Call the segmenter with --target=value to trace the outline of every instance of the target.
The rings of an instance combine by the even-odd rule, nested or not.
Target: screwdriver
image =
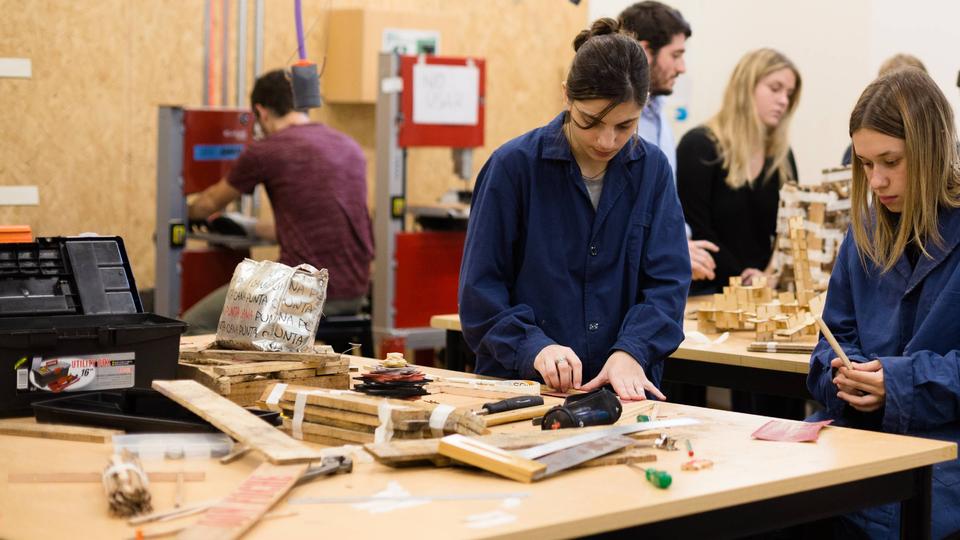
[[[672,476],[667,471],[659,470],[652,468],[645,468],[641,466],[633,464],[628,464],[628,466],[638,471],[643,472],[647,481],[659,489],[666,489],[672,484]]]
[[[657,488],[664,489],[668,488],[672,482],[672,477],[668,472],[651,468],[645,469],[645,476],[648,482],[649,482]]]
[[[483,405],[481,410],[475,412],[479,415],[493,414],[545,404],[542,396],[536,396],[522,395],[495,402],[487,403]]]

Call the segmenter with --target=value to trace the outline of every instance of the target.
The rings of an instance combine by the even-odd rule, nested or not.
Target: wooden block
[[[179,540],[230,540],[239,538],[248,530],[293,487],[309,465],[305,463],[281,466],[265,463],[259,466],[236,490],[206,511],[201,518],[178,535]]]
[[[110,442],[113,435],[121,435],[124,431],[71,425],[25,423],[11,423],[0,425],[0,434],[5,435],[31,437],[82,442],[103,443]]]
[[[438,450],[441,455],[451,458],[517,481],[529,483],[544,473],[546,469],[546,465],[533,460],[522,458],[499,448],[459,434],[442,437],[439,442]]]
[[[314,450],[291,438],[264,421],[232,402],[192,380],[179,380],[177,381],[154,381],[152,386],[163,394],[197,414],[235,439],[264,454],[271,463],[277,464],[305,462],[321,459],[320,455]]]
[[[99,472],[44,472],[42,473],[8,473],[8,482],[13,483],[101,483],[103,474]],[[182,476],[182,481],[196,482],[205,481],[206,477],[204,471],[186,471],[182,472],[148,472],[147,476],[151,482],[178,482],[178,476]]]

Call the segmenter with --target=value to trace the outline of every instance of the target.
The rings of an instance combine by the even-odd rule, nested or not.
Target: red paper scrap
[[[817,422],[802,422],[779,420],[770,420],[750,435],[756,439],[774,441],[799,442],[816,442],[818,438],[819,432],[823,427],[833,422],[833,420],[828,420]]]

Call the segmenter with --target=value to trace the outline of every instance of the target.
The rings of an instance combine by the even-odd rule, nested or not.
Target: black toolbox
[[[144,312],[121,237],[74,237],[38,238],[35,242],[0,244],[0,416],[30,415],[33,402],[68,394],[138,387],[148,389],[154,379],[176,379],[180,336],[187,326],[181,321]]]

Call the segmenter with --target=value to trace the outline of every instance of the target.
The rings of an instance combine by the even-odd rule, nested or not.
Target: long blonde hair
[[[765,159],[771,159],[771,164],[763,181],[769,179],[775,171],[779,173],[782,183],[794,179],[794,173],[788,160],[789,148],[788,136],[790,120],[800,98],[801,78],[798,70],[788,58],[778,51],[765,48],[747,53],[736,66],[726,88],[721,109],[706,124],[722,158],[722,165],[728,172],[726,183],[732,188],[737,189],[752,181],[749,170],[752,149],[763,147]],[[777,127],[771,130],[765,126],[757,114],[755,102],[755,91],[759,81],[769,74],[785,68],[791,69],[796,77],[796,86],[784,115]]]
[[[873,212],[870,207],[870,187],[862,161],[857,155],[855,145],[852,150],[852,232],[862,261],[867,257],[886,272],[896,264],[910,241],[916,242],[921,252],[929,257],[927,249],[931,242],[942,246],[942,238],[938,229],[940,207],[960,208],[960,174],[954,118],[950,105],[938,86],[925,72],[915,68],[901,68],[876,79],[864,90],[852,112],[849,127],[850,136],[860,129],[869,129],[905,141],[905,160],[907,180],[902,211],[898,218],[881,204],[873,204]]]

